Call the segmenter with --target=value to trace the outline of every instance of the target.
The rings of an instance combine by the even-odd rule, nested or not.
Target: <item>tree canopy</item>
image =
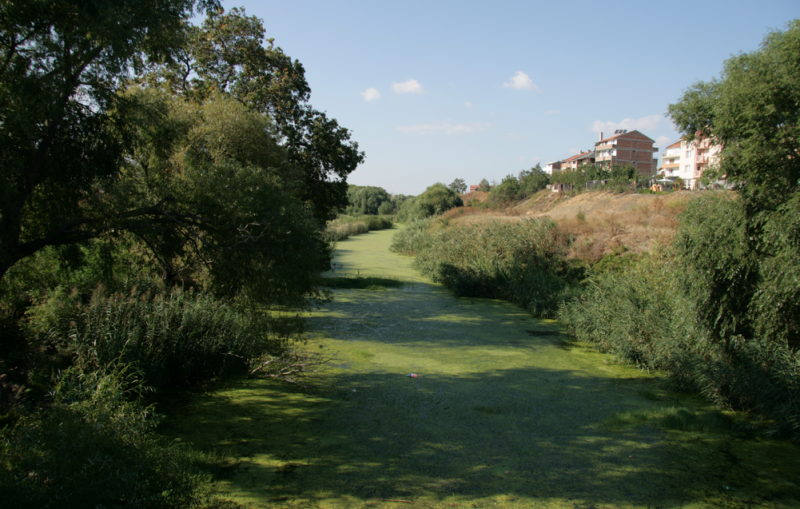
[[[800,69],[797,63],[800,55],[800,20],[793,20],[784,31],[771,32],[764,40],[759,50],[734,56],[726,61],[720,77],[707,82],[697,82],[686,91],[678,102],[669,106],[668,113],[687,140],[703,137],[723,146],[720,161],[720,169],[730,182],[738,183],[751,215],[758,210],[775,210],[797,193],[800,178]]]
[[[123,237],[142,244],[163,264],[168,275],[179,265],[205,271],[219,293],[248,294],[261,302],[298,304],[315,289],[314,275],[324,268],[328,248],[319,235],[325,222],[347,206],[347,177],[365,157],[346,129],[308,104],[310,92],[302,66],[265,39],[261,21],[236,8],[225,14],[214,0],[111,0],[100,4],[70,1],[5,3],[0,8],[0,211],[0,278],[17,262],[46,247],[81,243],[96,239],[111,243]],[[196,5],[206,8],[209,15],[200,28],[188,23]]]
[[[679,256],[687,270],[682,272],[687,290],[695,304],[698,321],[706,325],[716,340],[730,341],[738,335],[785,342],[796,347],[800,342],[800,189],[800,65],[800,21],[794,20],[785,31],[772,32],[764,40],[759,50],[735,56],[726,61],[721,76],[709,82],[698,82],[691,86],[677,103],[670,105],[669,114],[687,139],[706,138],[723,146],[718,170],[739,187],[736,200],[712,197],[692,205],[684,216],[676,241]]]
[[[464,180],[457,177],[448,187],[454,191],[459,194],[463,194],[467,192],[468,188]]]
[[[347,195],[349,204],[346,210],[347,214],[360,215],[368,214],[373,215],[379,214],[379,209],[385,204],[389,203],[389,214],[393,208],[391,201],[391,197],[385,189],[379,187],[369,186],[361,186],[349,185]],[[383,211],[388,210],[384,206]]]

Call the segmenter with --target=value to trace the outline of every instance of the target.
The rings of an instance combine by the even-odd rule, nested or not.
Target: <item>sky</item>
[[[312,93],[310,103],[347,128],[367,158],[347,179],[352,184],[382,187],[392,194],[418,195],[435,182],[448,184],[458,177],[473,185],[483,179],[499,181],[506,176],[592,148],[601,131],[608,137],[617,129],[636,129],[655,140],[660,151],[680,138],[665,112],[692,83],[718,78],[727,57],[756,50],[769,31],[785,29],[788,22],[800,16],[800,0],[647,2],[620,0],[614,2],[562,1],[399,1],[323,0],[261,1],[223,0],[223,8],[243,7],[246,13],[262,19],[266,32],[285,53],[303,64]]]

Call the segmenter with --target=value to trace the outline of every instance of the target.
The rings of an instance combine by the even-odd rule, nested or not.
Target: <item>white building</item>
[[[662,165],[660,170],[668,177],[678,177],[684,182],[684,186],[691,189],[696,189],[703,172],[712,165],[717,165],[722,147],[712,143],[708,138],[697,138],[691,142],[682,140],[667,147],[662,156]]]

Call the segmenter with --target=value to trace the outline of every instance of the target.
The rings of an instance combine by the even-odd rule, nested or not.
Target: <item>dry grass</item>
[[[463,207],[450,210],[442,217],[447,221],[452,221],[458,224],[472,224],[477,222],[499,220],[515,220],[533,217],[550,217],[558,222],[560,235],[568,248],[568,257],[595,261],[610,253],[628,252],[637,253],[647,252],[657,243],[662,244],[670,242],[678,224],[678,215],[683,211],[690,200],[701,195],[696,192],[682,191],[667,195],[625,194],[601,191],[569,196],[544,190],[526,201],[510,208],[498,210]],[[486,193],[469,193],[466,197]]]

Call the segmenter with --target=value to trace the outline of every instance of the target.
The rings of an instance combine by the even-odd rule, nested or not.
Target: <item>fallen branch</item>
[[[278,356],[270,356],[255,362],[256,366],[249,372],[249,377],[277,379],[296,386],[308,391],[312,389],[314,384],[310,383],[319,378],[317,369],[311,369],[333,360],[334,356],[324,357],[312,353],[290,350]]]

